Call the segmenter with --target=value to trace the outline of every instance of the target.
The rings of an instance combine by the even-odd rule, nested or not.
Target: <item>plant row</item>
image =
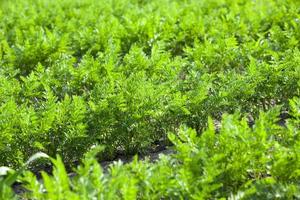
[[[278,125],[280,107],[272,109],[267,112],[261,112],[253,127],[249,127],[246,119],[238,113],[223,116],[221,128],[216,132],[212,119],[208,118],[208,128],[199,136],[195,130],[183,126],[177,134],[167,135],[174,145],[175,153],[170,156],[161,156],[159,160],[154,163],[148,160],[140,162],[136,157],[131,163],[127,164],[116,162],[109,167],[108,171],[104,172],[95,157],[101,148],[97,147],[86,154],[81,164],[76,169],[76,175],[71,177],[67,174],[61,156],[51,160],[54,165],[53,176],[43,172],[41,182],[31,171],[13,171],[1,177],[0,182],[2,199],[22,198],[27,199],[79,199],[218,199],[300,199],[300,159],[300,99],[292,99],[290,103],[290,118],[285,122],[285,126]],[[27,189],[16,197],[10,186],[16,179]],[[39,157],[35,156],[30,162]]]

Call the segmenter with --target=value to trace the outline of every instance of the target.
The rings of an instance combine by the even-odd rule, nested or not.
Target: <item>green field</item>
[[[146,199],[300,199],[300,1],[296,0],[49,0],[0,0],[0,167],[0,199]],[[140,160],[136,157],[128,165],[117,162],[104,171],[99,162],[137,155],[145,156],[159,147],[173,149],[174,154],[162,156],[158,161]],[[49,168],[50,163],[54,165],[53,173],[37,172]],[[69,172],[77,174],[70,178]],[[16,191],[18,185],[23,191]]]

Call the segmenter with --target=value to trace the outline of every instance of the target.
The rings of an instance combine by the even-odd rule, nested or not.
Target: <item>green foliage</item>
[[[226,1],[178,1],[174,0],[152,1],[137,1],[129,0],[101,2],[92,0],[78,1],[46,1],[2,1],[0,29],[0,79],[1,127],[0,159],[1,163],[13,166],[19,166],[34,153],[41,150],[46,152],[51,156],[62,155],[64,162],[70,164],[81,157],[92,145],[99,144],[106,145],[105,156],[113,158],[118,151],[129,153],[143,152],[158,140],[167,140],[167,131],[176,132],[181,124],[186,124],[200,133],[207,125],[206,120],[209,115],[219,120],[223,113],[234,113],[236,109],[243,113],[250,113],[255,119],[261,110],[267,110],[278,104],[283,105],[282,111],[288,108],[288,100],[299,95],[299,29],[299,2],[291,0],[278,1],[272,0],[254,2],[242,0]]]
[[[45,190],[50,190],[53,185],[61,185],[44,196],[33,175],[27,175],[34,198],[63,198],[72,196],[79,199],[102,198],[120,196],[128,199],[137,198],[183,198],[190,195],[193,199],[227,197],[231,193],[233,198],[246,197],[255,191],[278,190],[279,196],[287,191],[292,194],[297,190],[299,138],[298,134],[299,122],[300,70],[299,31],[300,25],[299,0],[259,0],[255,1],[239,0],[154,0],[150,1],[136,0],[110,0],[106,1],[90,0],[16,0],[12,1],[0,1],[0,90],[0,165],[18,168],[36,152],[42,151],[54,158],[58,153],[61,157],[54,161],[57,170],[54,178],[44,174]],[[62,163],[68,168],[81,159],[85,153],[95,145],[103,145],[107,148],[101,152],[101,158],[110,160],[120,153],[126,155],[146,152],[157,142],[168,143],[171,139],[180,153],[172,160],[166,158],[155,165],[136,163],[125,167],[119,166],[112,168],[111,177],[104,175],[95,161],[88,161],[82,172],[104,177],[94,183],[87,178],[67,180]],[[286,123],[286,129],[278,126],[275,117],[288,110],[291,120]],[[213,120],[207,120],[209,116],[218,121],[222,119],[222,129],[216,134],[213,129]],[[245,116],[258,120],[253,128],[248,126]],[[272,198],[275,196],[263,197],[258,193],[256,198]],[[182,125],[192,128],[179,131]],[[120,181],[121,177],[127,182],[125,187]],[[166,136],[172,131],[176,136]],[[152,174],[159,174],[160,181]]]
[[[240,119],[240,114],[228,115],[223,116],[221,129],[216,133],[212,118],[208,118],[208,128],[199,136],[195,130],[182,126],[177,134],[170,133],[169,138],[174,145],[175,153],[167,156],[162,154],[156,163],[149,160],[138,160],[136,156],[131,163],[125,164],[119,161],[110,165],[108,171],[104,171],[95,158],[99,151],[103,151],[103,147],[96,147],[85,155],[81,165],[77,167],[75,176],[69,176],[66,172],[63,162],[60,156],[55,159],[51,159],[54,166],[53,175],[42,173],[42,181],[37,179],[31,171],[25,171],[19,178],[22,184],[27,190],[18,196],[27,199],[300,199],[299,181],[300,175],[299,140],[294,140],[295,136],[299,135],[299,122],[297,118],[289,119],[287,127],[277,126],[279,107],[266,112],[262,112],[251,129],[245,119]],[[2,188],[4,197],[14,196],[13,192],[7,187]],[[294,99],[291,103],[291,107],[299,104],[300,99]],[[10,186],[4,182],[2,186]]]
[[[44,158],[48,159],[50,157],[49,156],[43,153],[39,152],[30,157],[28,161],[19,169],[16,171],[7,167],[2,166],[1,168],[0,166],[0,195],[1,199],[16,199],[16,196],[13,194],[11,186],[18,180],[20,176],[26,169],[31,163],[39,159]]]

